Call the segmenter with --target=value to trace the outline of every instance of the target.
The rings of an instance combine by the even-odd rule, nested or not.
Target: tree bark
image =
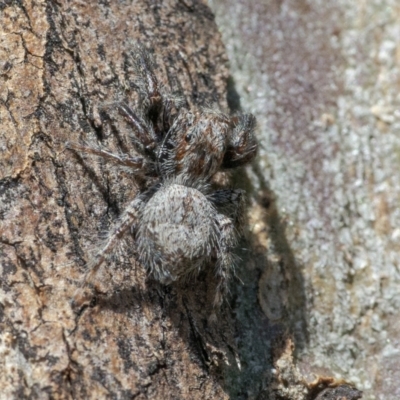
[[[321,380],[313,385],[306,383],[294,365],[292,340],[296,329],[306,333],[307,323],[303,276],[298,271],[270,190],[264,189],[257,198],[252,192],[253,184],[244,172],[235,174],[235,183],[253,194],[249,216],[250,230],[239,251],[242,260],[230,296],[219,311],[212,307],[215,289],[212,266],[193,282],[183,282],[164,287],[148,279],[143,267],[136,261],[134,240],[128,237],[110,261],[99,271],[94,289],[88,295],[88,301],[79,307],[72,301],[82,282],[91,249],[147,182],[102,160],[65,149],[66,142],[100,143],[111,150],[129,150],[129,128],[115,110],[115,104],[124,100],[133,105],[138,101],[131,55],[138,42],[150,49],[155,57],[157,78],[174,93],[182,94],[188,105],[215,105],[228,112],[227,91],[230,109],[236,109],[234,87],[230,84],[225,51],[211,12],[203,2],[187,0],[165,1],[140,0],[132,4],[123,2],[31,1],[0,2],[0,97],[0,262],[1,269],[0,314],[0,398],[118,399],[145,398],[220,399],[233,398],[288,399],[313,399],[327,386],[336,384],[331,380]],[[265,299],[258,289],[260,277],[276,296]],[[271,237],[278,257],[275,263],[265,255]],[[271,236],[266,236],[268,225],[272,227]],[[275,293],[284,285],[284,294]]]
[[[353,382],[363,391],[365,400],[400,398],[399,384],[400,374],[400,326],[398,317],[400,302],[399,234],[400,218],[399,127],[399,3],[395,0],[374,2],[340,0],[335,2],[296,0],[209,0],[222,33],[231,64],[231,71],[244,108],[258,117],[260,149],[256,172],[250,176],[252,185],[267,193],[277,212],[275,216],[269,212],[252,230],[262,231],[261,221],[267,220],[263,244],[269,267],[261,272],[258,288],[262,310],[269,319],[291,318],[300,370],[309,376],[333,374]]]
[[[100,271],[93,301],[76,311],[71,301],[83,277],[90,248],[95,245],[101,231],[107,229],[144,183],[135,177],[101,160],[79,155],[65,149],[66,141],[100,143],[113,150],[128,147],[127,128],[122,117],[104,121],[104,114],[113,115],[113,104],[125,100],[134,105],[136,93],[132,88],[135,77],[132,65],[133,47],[140,43],[153,51],[157,66],[156,75],[164,85],[184,95],[188,104],[216,103],[226,109],[225,89],[227,76],[226,56],[210,10],[202,2],[180,1],[161,2],[141,1],[133,3],[103,2],[24,1],[0,3],[1,61],[0,207],[1,275],[1,362],[0,398],[227,398],[223,385],[221,366],[234,354],[228,348],[232,335],[228,318],[222,316],[218,326],[202,328],[211,311],[211,303],[204,286],[205,277],[200,278],[196,290],[189,284],[193,294],[185,295],[189,288],[165,288],[147,282],[144,269],[135,262],[133,241]]]

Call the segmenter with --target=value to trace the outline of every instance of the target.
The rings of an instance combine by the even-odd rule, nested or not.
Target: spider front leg
[[[134,129],[134,134],[131,134],[130,136],[134,145],[139,152],[149,157],[153,160],[156,158],[155,149],[159,140],[157,136],[154,131],[153,127],[144,121],[125,103],[120,103],[122,104],[118,104],[118,109],[123,116],[124,116]]]
[[[222,165],[223,168],[235,168],[250,162],[255,157],[258,147],[254,132],[256,124],[256,118],[251,114],[246,114],[232,118],[231,123],[233,127],[231,136],[228,142],[228,146],[224,158]]]
[[[156,124],[161,113],[162,105],[163,101],[159,83],[153,71],[154,69],[154,61],[146,49],[138,46],[135,55],[135,63],[136,71],[140,79],[139,88],[147,107],[147,116],[152,123]]]
[[[161,140],[163,134],[166,130],[163,124],[163,118],[165,101],[161,92],[161,87],[155,74],[154,73],[154,61],[146,49],[138,46],[135,53],[134,59],[136,71],[138,78],[138,85],[142,99],[143,107],[145,110],[145,116],[150,121],[159,140]]]
[[[153,59],[145,48],[138,46],[135,53],[134,60],[137,76],[138,74],[138,85],[142,100],[142,105],[145,111],[145,116],[150,122],[159,141],[161,141],[170,128],[174,118],[174,110],[181,106],[182,100],[169,94],[165,93],[154,72],[155,64]]]
[[[151,163],[147,162],[145,158],[141,157],[132,157],[125,154],[114,154],[108,151],[99,148],[81,145],[73,142],[68,142],[66,145],[67,148],[76,151],[84,153],[92,154],[113,162],[119,165],[131,168],[137,174],[144,176],[154,175],[154,167]]]

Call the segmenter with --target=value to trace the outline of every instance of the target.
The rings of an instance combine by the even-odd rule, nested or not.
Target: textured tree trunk
[[[227,346],[232,339],[227,316],[206,334],[202,325],[210,313],[210,303],[202,284],[193,296],[184,296],[185,288],[166,289],[147,283],[143,268],[135,263],[133,241],[100,271],[92,303],[75,310],[71,302],[83,277],[89,251],[96,243],[101,231],[107,229],[144,183],[101,160],[76,154],[64,148],[67,141],[85,142],[93,145],[99,142],[113,150],[128,147],[127,128],[122,117],[113,118],[113,104],[125,100],[134,105],[136,92],[132,89],[135,76],[132,66],[132,50],[138,42],[152,50],[157,64],[156,75],[172,91],[183,93],[188,103],[217,103],[226,109],[225,92],[227,73],[225,53],[210,10],[201,2],[172,1],[168,2],[140,1],[130,4],[122,2],[74,2],[28,1],[0,3],[1,61],[0,205],[1,275],[1,349],[0,398],[226,398],[220,366],[234,353]]]
[[[66,142],[100,143],[112,150],[129,150],[128,125],[115,111],[115,104],[124,100],[133,106],[137,100],[131,54],[138,42],[151,50],[157,63],[156,76],[173,92],[183,94],[188,105],[216,105],[226,112],[228,75],[225,52],[211,12],[203,2],[190,0],[172,1],[141,0],[136,2],[32,1],[0,2],[0,256],[1,280],[0,303],[0,398],[121,399],[222,399],[226,398],[313,399],[330,381],[321,381],[313,387],[305,383],[293,364],[291,338],[296,327],[303,331],[307,328],[302,277],[297,269],[270,191],[264,189],[257,200],[251,200],[251,229],[242,245],[240,264],[230,297],[218,311],[211,306],[215,290],[212,267],[194,281],[164,287],[148,279],[142,266],[137,263],[133,238],[128,238],[110,261],[100,269],[86,302],[78,306],[73,300],[83,279],[89,254],[98,240],[145,184],[143,180],[102,160],[66,149]],[[282,280],[278,261],[270,267],[264,251],[271,238],[290,278],[283,298],[278,295],[266,301],[258,291],[258,279],[276,289]],[[238,173],[234,181],[251,192],[252,185],[246,175]],[[267,223],[273,225],[272,236],[266,237]],[[236,92],[229,86],[230,100]]]
[[[400,105],[399,34],[400,9],[398,0],[362,1],[339,0],[334,2],[319,0],[209,0],[229,54],[232,74],[244,108],[258,117],[260,148],[257,173],[250,176],[253,187],[267,188],[279,218],[269,218],[263,242],[269,265],[260,275],[259,298],[263,311],[270,320],[291,318],[300,370],[308,374],[333,374],[351,381],[364,391],[364,399],[400,399],[400,325],[399,321],[400,297],[400,212],[400,152]],[[253,230],[261,231],[262,226],[259,219]]]

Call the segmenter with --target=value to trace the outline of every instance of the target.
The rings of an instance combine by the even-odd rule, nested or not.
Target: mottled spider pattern
[[[220,304],[227,290],[227,285],[234,267],[233,251],[243,224],[244,194],[242,190],[221,189],[212,190],[212,179],[218,171],[231,169],[244,165],[253,159],[257,151],[257,145],[254,133],[255,119],[250,113],[231,118],[221,112],[204,108],[190,110],[181,106],[180,101],[166,92],[155,76],[153,60],[145,50],[137,49],[134,61],[137,74],[137,85],[140,97],[140,111],[134,111],[125,104],[118,104],[119,111],[123,114],[132,127],[131,140],[136,155],[114,154],[102,149],[70,144],[72,149],[97,155],[123,166],[131,168],[134,172],[150,179],[152,183],[148,189],[141,193],[129,204],[116,224],[112,227],[104,244],[94,255],[89,264],[89,269],[85,280],[90,283],[98,269],[121,238],[129,231],[133,234],[136,242],[139,260],[156,280],[164,284],[198,273],[205,265],[214,264],[217,283],[216,305]]]

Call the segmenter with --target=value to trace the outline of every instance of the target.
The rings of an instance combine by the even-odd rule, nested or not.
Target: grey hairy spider
[[[134,60],[138,78],[141,112],[134,111],[124,104],[119,104],[118,108],[132,126],[131,140],[137,155],[116,155],[102,149],[70,144],[70,148],[100,156],[126,167],[132,168],[134,172],[153,180],[153,184],[145,191],[141,193],[129,204],[119,220],[112,228],[102,248],[93,255],[85,281],[91,280],[112,249],[125,233],[132,232],[135,238],[139,260],[156,280],[164,284],[198,273],[207,263],[214,262],[217,285],[215,304],[220,304],[227,289],[227,284],[234,265],[233,252],[242,223],[244,203],[244,192],[240,190],[223,189],[212,191],[210,181],[217,172],[242,166],[252,160],[256,154],[257,148],[254,131],[256,121],[253,115],[247,114],[231,118],[221,112],[208,109],[189,110],[181,107],[178,101],[164,91],[153,72],[154,66],[152,59],[144,50],[138,49]]]

